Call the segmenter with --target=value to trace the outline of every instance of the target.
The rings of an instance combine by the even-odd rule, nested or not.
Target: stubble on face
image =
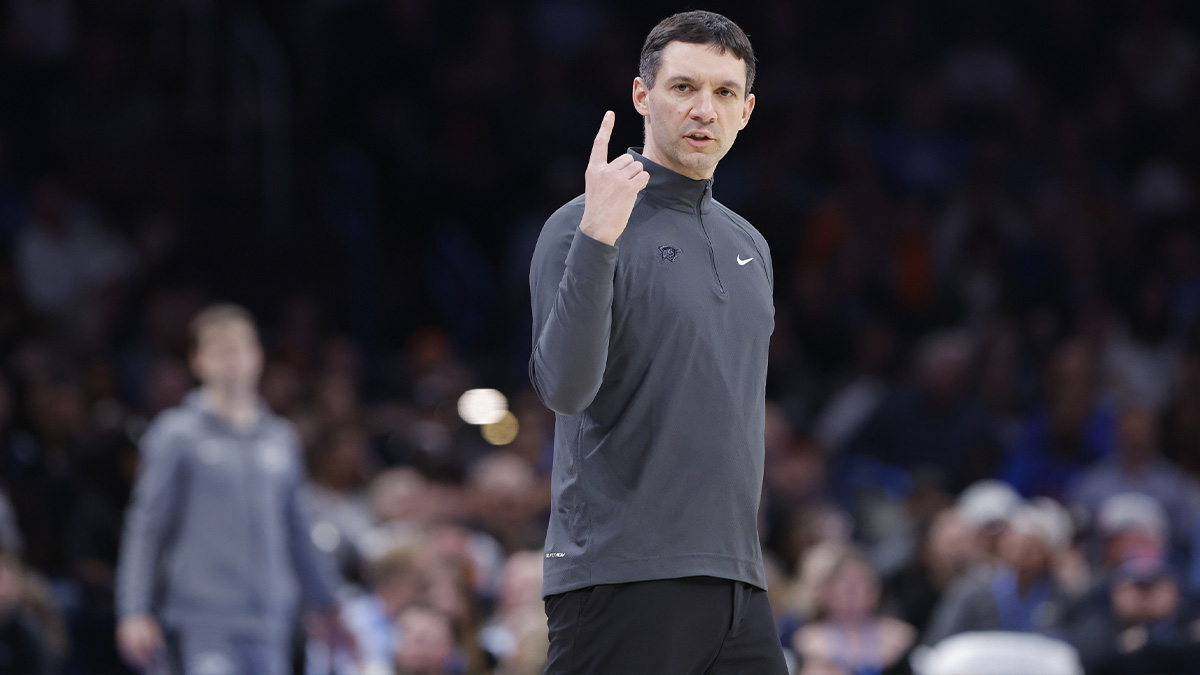
[[[738,133],[745,125],[754,107],[754,96],[745,94],[746,75],[744,62],[728,51],[723,54],[713,45],[672,42],[662,52],[662,62],[651,90],[639,77],[635,82],[634,95],[635,105],[645,118],[646,136],[645,157],[692,179],[710,179],[719,162],[732,146]]]

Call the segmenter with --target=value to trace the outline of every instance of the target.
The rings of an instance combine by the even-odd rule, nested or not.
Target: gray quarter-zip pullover
[[[214,628],[269,637],[291,630],[300,586],[312,607],[323,608],[335,603],[336,577],[330,558],[316,548],[311,537],[304,472],[296,434],[289,423],[262,407],[257,425],[249,431],[238,431],[206,409],[201,391],[193,391],[182,406],[159,414],[140,442],[142,466],[124,527],[117,579],[118,616],[151,614],[174,628]]]
[[[766,589],[757,525],[764,466],[765,385],[769,339],[774,327],[773,274],[767,241],[748,222],[712,198],[711,180],[695,181],[651,162],[630,149],[651,175],[616,246],[601,243],[578,230],[585,202],[582,196],[561,207],[545,224],[535,250],[530,273],[533,316],[533,349],[529,367],[531,380],[542,401],[557,413],[552,481],[552,507],[545,550],[544,596],[593,585],[701,575],[738,580]]]

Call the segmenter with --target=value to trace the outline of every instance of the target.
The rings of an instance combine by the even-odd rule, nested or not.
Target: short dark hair
[[[641,51],[639,66],[639,75],[649,88],[653,88],[662,60],[662,51],[672,41],[715,46],[722,55],[729,51],[744,62],[746,73],[746,89],[743,96],[748,96],[754,83],[756,68],[756,59],[749,38],[737,24],[721,14],[700,10],[694,10],[675,14],[661,21],[647,36]]]

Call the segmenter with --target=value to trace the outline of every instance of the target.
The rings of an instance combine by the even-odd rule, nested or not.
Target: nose
[[[693,107],[691,115],[692,119],[702,123],[708,124],[716,121],[717,114],[712,93],[707,91],[700,91]]]

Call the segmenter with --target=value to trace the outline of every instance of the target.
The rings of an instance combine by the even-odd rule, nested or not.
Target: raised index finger
[[[615,115],[612,111],[607,111],[604,116],[599,130],[594,141],[589,160],[589,164],[604,165],[608,163],[608,146],[612,129],[614,125]]]

